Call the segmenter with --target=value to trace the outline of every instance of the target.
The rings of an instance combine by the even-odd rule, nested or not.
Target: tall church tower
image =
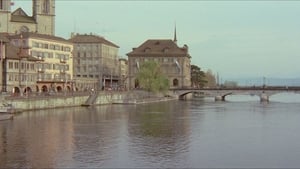
[[[35,20],[37,24],[36,25],[36,31],[39,33],[51,35],[55,35],[55,0],[34,0],[32,1],[33,5],[32,4],[33,10],[32,9],[33,14],[33,17]]]
[[[8,32],[9,26],[8,26],[11,19],[11,0],[0,0],[0,32]]]

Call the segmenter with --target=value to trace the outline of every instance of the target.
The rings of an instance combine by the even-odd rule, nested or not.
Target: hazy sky
[[[300,1],[180,1],[108,1],[96,0],[92,1],[82,0],[56,0],[56,35],[68,39],[71,32],[84,33],[94,33],[103,36],[107,39],[120,46],[119,54],[123,57],[132,50],[133,47],[137,47],[148,39],[173,39],[175,22],[176,22],[178,46],[188,45],[193,64],[197,65],[205,71],[211,69],[214,73],[218,73],[222,79],[240,77],[300,77]],[[14,0],[15,4],[12,8],[22,7],[28,15],[31,15],[31,0]]]

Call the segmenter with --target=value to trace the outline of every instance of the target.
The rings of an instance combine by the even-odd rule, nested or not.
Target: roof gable
[[[138,47],[132,49],[134,50],[126,55],[141,55],[145,54],[162,55],[166,55],[170,54],[175,55],[186,55],[188,51],[186,47],[181,48],[177,46],[177,45],[173,40],[169,39],[151,39],[146,41]]]
[[[28,17],[28,16],[25,11],[21,8],[19,8],[15,10],[12,14],[14,16],[24,16]]]
[[[105,44],[109,46],[112,46],[118,48],[120,47],[115,44],[111,42],[100,36],[94,35],[88,35],[86,34],[82,35],[78,34],[76,35],[70,39],[68,40],[74,43],[98,43]]]

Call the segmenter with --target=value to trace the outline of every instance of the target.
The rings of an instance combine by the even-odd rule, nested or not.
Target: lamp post
[[[267,87],[266,86],[266,77],[263,77],[263,88]]]

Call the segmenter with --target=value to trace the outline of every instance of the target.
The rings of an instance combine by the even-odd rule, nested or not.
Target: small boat
[[[16,110],[11,104],[5,104],[5,103],[1,105],[0,108],[0,114],[5,113],[9,114],[13,114],[17,111]]]
[[[5,113],[0,113],[0,121],[7,120],[12,120],[13,118],[13,114]]]
[[[0,107],[0,121],[5,120],[11,120],[13,119],[13,115],[15,112],[15,108],[10,104],[3,103]]]

